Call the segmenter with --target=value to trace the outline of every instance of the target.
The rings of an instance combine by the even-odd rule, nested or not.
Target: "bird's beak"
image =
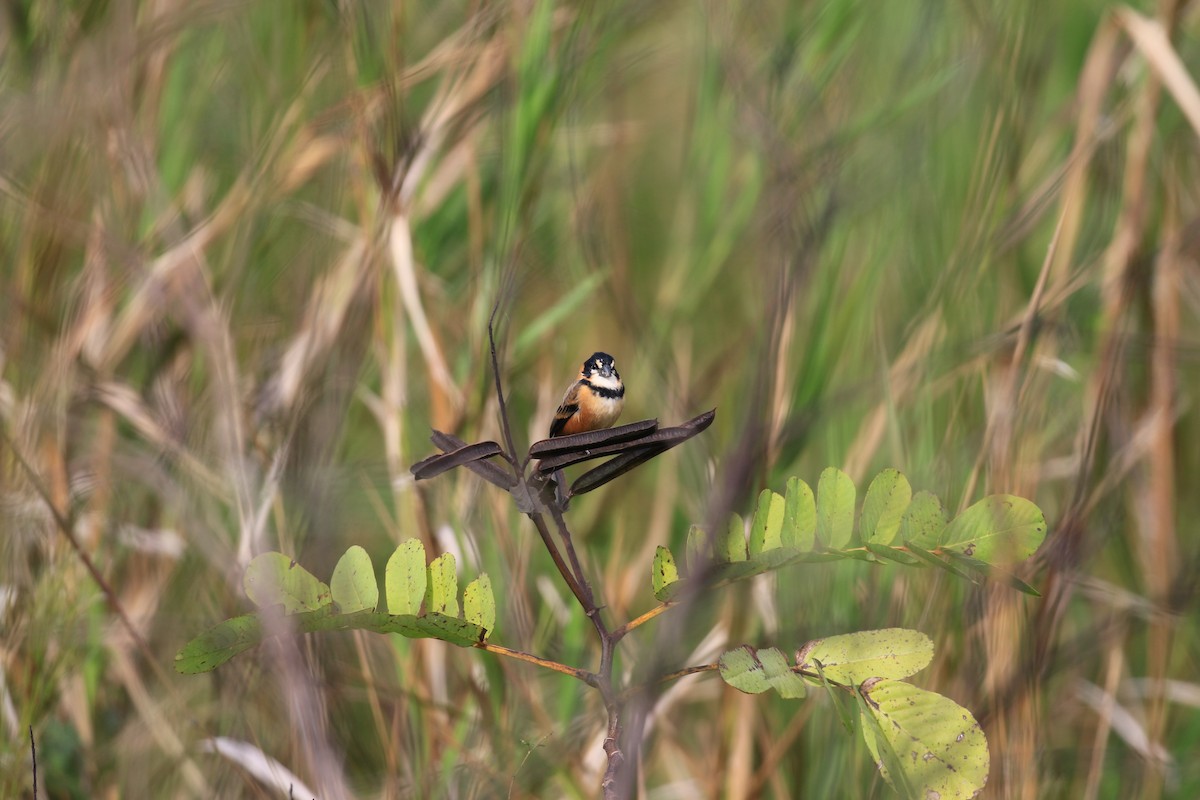
[[[601,367],[600,374],[603,377],[608,378],[612,377],[613,371],[611,366],[606,365]]]

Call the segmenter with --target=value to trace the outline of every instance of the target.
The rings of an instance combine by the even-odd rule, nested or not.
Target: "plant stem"
[[[633,630],[650,621],[669,610],[678,604],[672,601],[667,601],[644,613],[638,617],[624,624],[613,631],[612,634],[615,640],[619,640]]]
[[[570,561],[568,565],[555,545],[542,514],[537,511],[527,514],[535,526],[556,567],[597,631],[601,646],[600,666],[597,673],[589,673],[552,662],[545,662],[535,657],[502,648],[493,651],[534,663],[580,678],[600,691],[608,718],[607,734],[603,746],[608,758],[608,764],[601,784],[604,800],[620,800],[629,796],[633,785],[630,775],[623,769],[626,763],[620,744],[623,729],[621,717],[623,705],[614,688],[612,678],[615,647],[619,637],[610,632],[602,617],[573,545],[573,540],[560,508],[551,505],[550,510]],[[494,332],[494,321],[500,305],[498,300],[493,307],[488,329],[491,361],[506,449],[505,457],[513,466],[522,489],[528,496],[532,494],[524,468],[530,458],[518,459],[501,381]],[[496,646],[481,646],[486,650]]]
[[[504,656],[553,670],[577,679],[592,686],[597,686],[598,679],[596,674],[580,668],[574,667],[527,653],[498,645],[486,643],[476,643],[473,647],[498,655]]]

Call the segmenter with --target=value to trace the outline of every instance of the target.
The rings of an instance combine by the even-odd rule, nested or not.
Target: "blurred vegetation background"
[[[743,642],[792,648],[817,636],[899,624],[929,633],[939,656],[917,680],[975,711],[991,743],[990,797],[1200,797],[1200,614],[1195,393],[1200,386],[1200,149],[1200,13],[1194,3],[1012,2],[400,2],[260,0],[8,0],[0,41],[0,795],[32,796],[29,731],[37,742],[39,797],[285,797],[289,779],[259,780],[271,758],[322,797],[595,797],[603,761],[599,699],[568,678],[435,642],[331,634],[240,657],[208,677],[176,676],[172,656],[192,635],[245,608],[239,573],[252,552],[279,548],[325,578],[348,545],[362,544],[380,565],[398,541],[413,536],[457,555],[463,573],[489,572],[502,607],[495,642],[594,667],[594,634],[508,498],[463,470],[416,486],[407,468],[428,453],[431,425],[474,441],[499,435],[485,340],[489,311],[501,300],[502,366],[519,439],[538,440],[577,365],[596,349],[614,353],[629,390],[624,422],[652,416],[673,424],[716,405],[717,423],[701,437],[573,504],[571,515],[603,603],[618,623],[651,608],[650,557],[720,503],[748,512],[755,491],[838,464],[860,483],[891,465],[956,509],[1001,490],[1033,498],[1052,524],[1046,546],[1023,576],[1045,594],[1040,600],[915,569],[848,563],[803,566],[718,593],[679,667]],[[740,695],[709,675],[677,683],[655,707],[641,767],[644,797],[890,797],[863,748],[821,696],[798,703]],[[621,671],[651,652],[666,614],[622,643]]]

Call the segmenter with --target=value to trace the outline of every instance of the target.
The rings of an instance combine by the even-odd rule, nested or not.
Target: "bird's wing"
[[[573,416],[579,411],[578,396],[581,384],[576,381],[566,392],[557,410],[550,427],[549,437],[553,438],[561,434],[568,421]]]

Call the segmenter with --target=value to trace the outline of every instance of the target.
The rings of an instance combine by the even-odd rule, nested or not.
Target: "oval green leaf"
[[[769,550],[778,549],[781,545],[781,534],[785,509],[785,502],[783,497],[769,490],[763,490],[759,497],[751,528],[748,551],[751,558]]]
[[[426,555],[423,543],[418,539],[413,538],[405,541],[399,545],[388,560],[385,570],[385,589],[389,613],[393,615],[418,615],[426,592],[427,582]]]
[[[496,605],[489,577],[485,574],[481,574],[465,588],[463,599],[463,616],[465,620],[480,626],[489,634],[494,630],[496,619]]]
[[[784,517],[781,538],[783,546],[797,549],[807,552],[813,550],[815,543],[816,515],[816,506],[812,489],[801,479],[794,477],[787,480]]]
[[[255,605],[261,608],[283,604],[285,614],[290,614],[316,610],[332,602],[330,588],[293,560],[279,552],[267,552],[256,556],[247,567],[243,580],[243,586],[247,596]]]
[[[660,545],[656,551],[652,572],[652,588],[655,595],[659,600],[669,599],[669,587],[679,582],[679,574],[671,551],[667,548]]]
[[[706,532],[700,526],[692,525],[689,529],[685,549],[685,570],[687,575],[692,576],[696,575],[706,568],[710,560],[708,556],[710,549]]]
[[[916,493],[904,514],[899,533],[899,540],[904,543],[912,542],[925,549],[936,547],[947,524],[948,516],[939,498],[928,491],[921,491]]]
[[[853,530],[856,490],[853,482],[848,475],[839,469],[829,466],[822,473],[818,482],[817,501],[817,537],[824,546],[836,550],[843,550],[849,544]]]
[[[1046,522],[1041,510],[1033,503],[1023,498],[1011,495],[993,495],[976,503],[955,518],[943,532],[940,547],[986,563],[1015,563],[1025,560],[1035,552],[1045,538]]]
[[[719,673],[726,683],[742,692],[756,694],[767,691],[770,687],[754,649],[744,644],[743,646],[723,653],[718,661]]]
[[[333,601],[338,604],[340,612],[346,614],[367,610],[373,610],[378,606],[379,592],[373,565],[365,549],[355,544],[349,548],[336,565],[330,584]]]
[[[864,689],[865,702],[860,705],[860,713],[872,715],[876,724],[862,724],[864,739],[885,779],[896,788],[906,787],[914,797],[968,798],[977,796],[987,781],[989,762],[987,741],[980,727],[969,711],[944,696],[917,688],[906,682],[886,680]],[[902,769],[902,775],[892,774],[895,769]]]
[[[743,562],[747,560],[747,547],[744,523],[739,515],[733,514],[723,534],[718,536],[716,557],[719,562],[732,563]]]
[[[757,650],[757,655],[770,686],[784,699],[800,699],[805,697],[807,693],[806,685],[801,676],[792,671],[783,653],[774,647]]]
[[[897,470],[890,468],[882,471],[870,484],[863,505],[860,527],[862,540],[866,543],[890,545],[898,534],[904,513],[912,498],[912,490],[907,478]]]
[[[856,685],[871,677],[897,679],[913,675],[928,665],[932,659],[934,651],[932,640],[922,632],[908,629],[890,628],[829,637],[808,642],[796,655],[796,663],[805,671],[816,672],[816,663],[820,662],[826,680],[846,685]]]
[[[429,580],[426,596],[426,611],[454,618],[459,617],[458,586],[454,554],[446,552],[430,563],[428,570]]]
[[[791,670],[784,655],[774,647],[756,651],[747,645],[725,652],[719,659],[718,666],[722,679],[734,688],[754,695],[774,688],[782,697],[790,699],[801,698],[807,694],[804,680]]]
[[[175,669],[182,674],[198,674],[210,671],[223,664],[236,655],[258,644],[263,638],[262,625],[257,615],[249,614],[226,620],[211,628],[192,640],[179,651],[175,658]]]

